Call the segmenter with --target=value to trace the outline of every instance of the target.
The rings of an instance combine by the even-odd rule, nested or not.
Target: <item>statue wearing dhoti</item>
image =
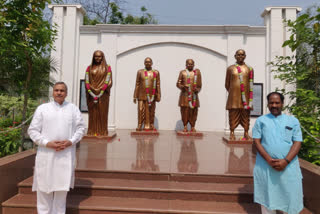
[[[179,99],[179,103],[182,121],[184,126],[183,132],[188,132],[187,126],[189,122],[191,126],[191,132],[196,132],[195,126],[197,118],[198,113],[198,109],[200,106],[198,94],[200,92],[202,85],[200,69],[194,69],[194,62],[191,58],[186,61],[186,69],[181,71],[180,72],[176,86],[181,90]]]
[[[153,63],[151,58],[147,57],[144,62],[145,69],[140,69],[137,73],[136,82],[133,100],[135,104],[138,99],[138,125],[136,129],[137,131],[148,130],[155,130],[154,123],[156,104],[156,102],[160,102],[161,97],[160,80],[160,74],[158,70],[153,70],[152,67]]]
[[[226,73],[225,87],[228,92],[228,97],[227,101],[226,108],[229,112],[230,138],[230,140],[235,140],[235,136],[234,131],[239,124],[244,128],[244,138],[247,140],[253,139],[248,134],[250,122],[250,111],[254,109],[252,108],[253,92],[253,80],[254,72],[251,66],[246,65],[244,61],[246,57],[246,54],[244,50],[241,49],[236,51],[235,55],[236,63],[228,67]]]

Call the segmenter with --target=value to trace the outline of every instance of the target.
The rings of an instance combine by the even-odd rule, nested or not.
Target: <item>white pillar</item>
[[[279,6],[280,7],[267,7],[261,15],[264,19],[265,24],[266,28],[266,70],[265,81],[266,83],[264,88],[266,93],[267,94],[273,91],[277,88],[281,89],[287,86],[279,80],[274,78],[275,73],[271,73],[271,66],[268,66],[267,63],[275,60],[276,56],[290,56],[293,54],[288,47],[283,48],[282,46],[285,40],[289,39],[290,33],[287,27],[284,22],[285,18],[287,20],[289,19],[293,21],[296,19],[296,15],[302,8],[294,6],[283,7]],[[287,102],[290,99],[286,99]]]
[[[51,52],[51,56],[57,63],[57,73],[50,74],[50,76],[55,82],[59,81],[63,81],[67,84],[68,88],[68,95],[66,99],[71,102],[78,105],[76,102],[79,92],[80,83],[78,81],[78,73],[79,47],[79,40],[80,36],[79,27],[83,21],[83,16],[85,12],[81,5],[49,5],[49,8],[53,10],[53,16],[52,21],[57,27],[57,38],[54,43],[55,49]]]

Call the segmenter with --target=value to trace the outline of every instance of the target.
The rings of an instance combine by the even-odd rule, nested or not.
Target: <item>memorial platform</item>
[[[255,155],[252,149],[252,145],[244,144],[227,144],[223,142],[224,133],[204,132],[202,138],[190,136],[178,136],[175,131],[160,131],[158,136],[147,135],[139,136],[131,136],[131,130],[116,130],[117,136],[111,140],[100,139],[96,141],[89,139],[82,140],[77,151],[77,163],[75,188],[68,193],[67,214],[106,214],[115,213],[119,214],[130,213],[140,214],[145,213],[204,214],[243,213],[260,214],[260,207],[253,203],[253,180],[252,175],[255,159]],[[19,184],[19,194],[3,203],[3,214],[36,213],[36,198],[35,193],[31,192],[32,176]],[[312,213],[305,209],[302,213],[307,214]]]

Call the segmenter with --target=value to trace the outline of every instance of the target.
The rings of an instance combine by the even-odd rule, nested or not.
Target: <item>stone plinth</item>
[[[160,133],[156,130],[143,130],[141,131],[133,131],[131,132],[131,136],[147,136],[145,135],[150,136],[158,136],[159,134]]]
[[[191,132],[187,131],[189,132],[180,131],[176,131],[176,135],[178,136],[189,137],[198,137],[202,138],[203,137],[203,133],[201,132]]]
[[[253,140],[239,140],[241,139],[237,140],[230,140],[229,138],[225,137],[222,138],[225,143],[230,144],[253,144]]]
[[[117,132],[110,132],[109,131],[108,136],[89,136],[87,135],[83,137],[83,140],[90,141],[108,141],[108,142],[115,138],[117,134],[115,133]]]

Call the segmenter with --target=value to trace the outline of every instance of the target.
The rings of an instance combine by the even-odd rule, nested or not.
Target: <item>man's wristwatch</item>
[[[288,165],[290,162],[287,158],[285,158],[283,159],[287,162]]]

